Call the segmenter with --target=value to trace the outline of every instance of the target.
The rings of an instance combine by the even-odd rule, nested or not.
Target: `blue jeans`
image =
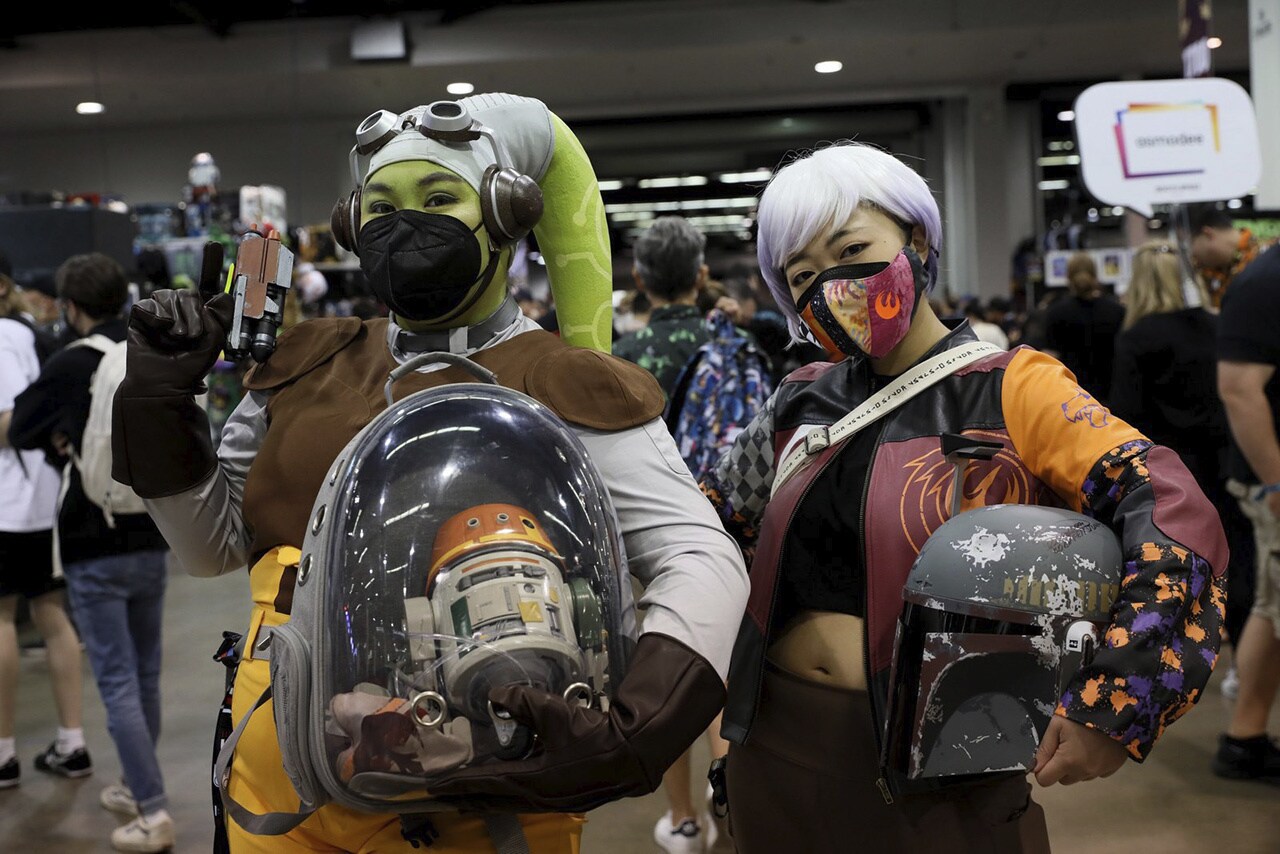
[[[76,625],[83,640],[107,714],[108,729],[114,741],[126,782],[144,815],[166,807],[168,802],[155,750],[161,723],[159,688],[164,593],[167,580],[165,551],[141,551],[70,563],[63,568]]]

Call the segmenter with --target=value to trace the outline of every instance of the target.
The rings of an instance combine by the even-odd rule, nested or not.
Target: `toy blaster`
[[[294,254],[281,244],[278,233],[274,229],[266,236],[252,231],[245,234],[239,245],[235,262],[227,272],[225,287],[218,287],[222,263],[222,245],[215,242],[206,243],[202,264],[200,288],[206,299],[224,290],[235,298],[232,326],[227,337],[225,355],[230,360],[241,361],[250,356],[257,363],[265,362],[274,351],[277,333],[282,322],[285,301],[292,282]]]

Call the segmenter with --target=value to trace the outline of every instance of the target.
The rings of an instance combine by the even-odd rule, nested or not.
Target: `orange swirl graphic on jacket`
[[[875,307],[877,315],[884,320],[890,320],[898,316],[902,306],[902,300],[895,294],[886,292],[879,295],[875,302]]]
[[[914,551],[918,553],[930,535],[951,516],[952,489],[955,470],[936,447],[904,464],[905,485],[900,504],[900,519],[903,533]],[[992,504],[1012,503],[1021,504],[1032,503],[1033,480],[1017,456],[1006,448],[989,461],[974,460],[966,468],[962,489],[962,511]],[[965,435],[1008,441],[1007,434],[966,431]]]

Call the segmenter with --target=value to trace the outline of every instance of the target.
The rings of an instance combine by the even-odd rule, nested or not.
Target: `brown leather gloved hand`
[[[663,634],[647,633],[640,638],[629,669],[611,701],[608,713],[569,704],[562,697],[519,684],[491,690],[489,699],[536,733],[540,745],[531,759],[488,763],[425,781],[432,796],[490,797],[517,810],[584,812],[622,797],[643,795],[657,790],[663,775],[708,726],[725,703],[725,686],[712,665],[685,645]]]
[[[223,350],[234,307],[231,295],[219,294],[205,303],[196,291],[161,290],[133,305],[129,319],[125,376],[116,392],[113,413],[113,479],[129,485],[143,498],[157,498],[180,493],[197,485],[211,473],[216,462],[208,418],[193,398],[207,390],[203,381]]]

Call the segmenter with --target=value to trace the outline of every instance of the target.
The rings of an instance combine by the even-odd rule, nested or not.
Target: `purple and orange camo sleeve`
[[[1123,573],[1105,639],[1091,664],[1076,675],[1061,698],[1057,714],[1104,732],[1121,743],[1140,762],[1167,726],[1191,708],[1199,698],[1217,660],[1225,601],[1226,543],[1219,517],[1175,452],[1152,443],[1080,389],[1065,367],[1044,354],[1026,349],[1011,361],[1002,388],[1006,424],[1016,449],[1028,467],[1073,508],[1110,526],[1120,539],[1124,560]]]

